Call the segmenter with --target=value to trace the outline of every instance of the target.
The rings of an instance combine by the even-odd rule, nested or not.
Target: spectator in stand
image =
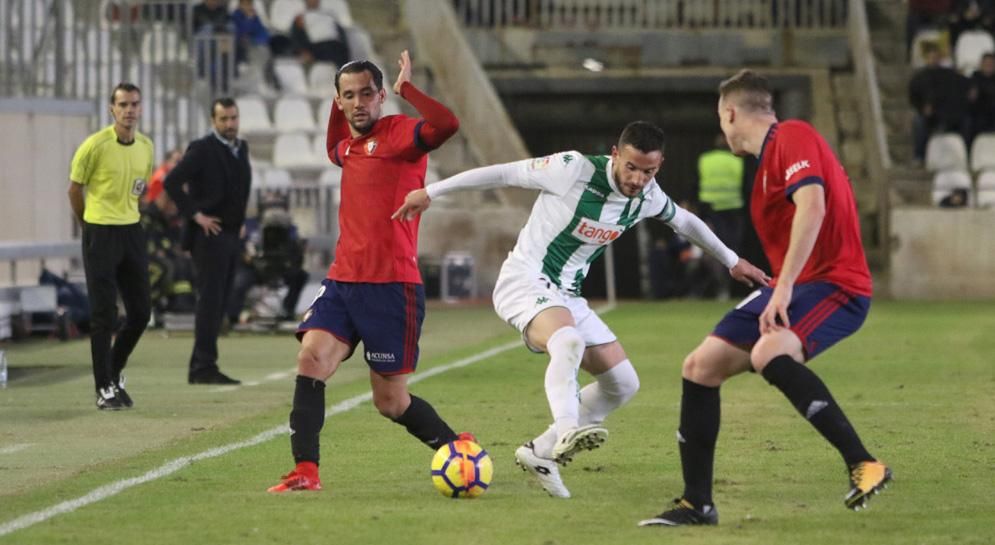
[[[947,18],[951,14],[954,0],[908,0],[907,33],[907,51],[911,52],[912,43],[918,31],[927,28],[941,28],[947,26]]]
[[[234,52],[230,48],[230,43],[223,40],[205,40],[217,34],[232,34],[233,25],[226,8],[222,0],[205,0],[193,8],[193,31],[199,39],[196,49],[198,72],[198,76],[202,78],[209,78],[212,89],[218,94],[226,94],[228,89],[228,77]]]
[[[970,139],[968,111],[968,79],[953,69],[941,65],[941,53],[938,47],[933,44],[928,44],[924,47],[927,65],[915,72],[909,84],[909,99],[916,111],[913,128],[914,132],[914,151],[916,159],[921,160],[925,158],[926,146],[929,138],[933,133],[953,131],[960,133],[968,144]]]
[[[335,14],[321,9],[320,0],[306,0],[306,9],[294,19],[290,34],[293,47],[295,53],[305,65],[317,62],[330,62],[339,67],[348,62],[350,58],[350,53],[346,39],[345,30],[338,20]]]
[[[995,28],[995,0],[957,0],[951,13],[949,27],[951,44],[956,45],[958,37],[962,32],[970,30],[984,30],[990,32]]]
[[[973,73],[970,79],[969,99],[970,103],[972,139],[980,133],[995,131],[995,53],[988,52],[982,56],[979,69]]]
[[[152,175],[143,198],[144,204],[148,205],[156,201],[157,197],[163,193],[163,182],[166,176],[179,161],[183,155],[183,149],[174,149],[168,153],[166,159],[160,164]]]
[[[237,8],[231,13],[231,21],[234,28],[236,47],[236,62],[242,64],[250,61],[250,51],[262,51],[266,53],[264,57],[268,58],[268,47],[270,39],[270,33],[262,22],[254,7],[253,0],[239,0]]]

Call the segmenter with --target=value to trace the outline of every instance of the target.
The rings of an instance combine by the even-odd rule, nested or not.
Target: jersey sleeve
[[[560,196],[565,195],[574,184],[581,180],[588,181],[594,172],[594,166],[580,153],[576,151],[567,151],[550,155],[517,162],[513,164],[516,170],[513,178],[516,186],[544,191]]]
[[[674,217],[677,207],[673,200],[654,182],[649,192],[650,206],[647,210],[647,217],[651,217],[666,222],[670,222]]]
[[[91,178],[96,161],[94,155],[94,140],[92,137],[85,140],[76,151],[71,163],[70,180],[83,185],[87,185]]]
[[[777,150],[777,160],[779,181],[784,185],[786,197],[791,200],[794,192],[805,185],[814,184],[825,185],[824,172],[819,144],[820,136],[812,128],[805,125],[783,127],[778,137],[783,143]]]
[[[392,143],[393,148],[397,150],[399,155],[409,161],[414,161],[427,153],[431,148],[421,141],[419,131],[426,120],[413,118],[403,115],[395,115],[390,117],[391,125],[389,133],[389,138]]]

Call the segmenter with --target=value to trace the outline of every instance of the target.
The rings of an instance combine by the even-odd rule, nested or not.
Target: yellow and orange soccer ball
[[[493,475],[493,463],[487,452],[477,443],[467,440],[456,440],[445,444],[436,451],[431,464],[431,478],[435,487],[442,495],[452,498],[474,498],[484,493],[489,486]]]

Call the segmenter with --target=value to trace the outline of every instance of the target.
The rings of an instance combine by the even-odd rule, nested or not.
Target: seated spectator
[[[968,143],[970,139],[967,105],[968,101],[968,80],[954,69],[942,66],[940,49],[932,44],[927,44],[924,48],[926,52],[926,65],[914,74],[909,85],[909,99],[916,111],[913,128],[914,132],[914,152],[917,160],[924,160],[928,139],[933,133],[954,131],[960,133]]]
[[[216,35],[225,35],[232,34],[233,26],[223,0],[205,0],[193,8],[193,30],[198,39],[196,50],[199,77],[209,79],[214,94],[227,94],[229,82],[229,73],[232,69],[232,57],[234,53],[231,49],[231,43],[225,40],[208,39]]]
[[[950,22],[949,27],[952,44],[956,44],[959,36],[963,31],[980,29],[991,32],[995,27],[995,0],[956,0],[950,16]]]
[[[928,28],[944,28],[948,24],[947,20],[952,10],[954,0],[909,0],[908,5],[907,32],[907,50],[911,50],[912,43],[916,35],[920,30]]]
[[[166,158],[154,172],[150,178],[145,194],[143,198],[145,205],[154,202],[163,191],[163,182],[165,177],[168,173],[178,162],[184,153],[182,149],[174,149],[168,153]]]
[[[295,53],[306,66],[314,62],[330,62],[340,67],[349,61],[350,54],[346,39],[345,31],[333,12],[321,10],[320,5],[320,0],[306,0],[306,10],[296,17],[291,28],[291,39]]]
[[[971,76],[969,93],[972,137],[981,133],[995,131],[995,53],[985,53],[982,57],[979,70],[975,71]]]
[[[278,286],[282,283],[287,289],[277,320],[293,320],[297,303],[308,279],[308,274],[303,269],[304,241],[300,240],[287,208],[288,204],[285,199],[270,195],[260,205],[260,218],[248,218],[245,224],[245,253],[236,274],[234,285],[228,301],[228,317],[231,324],[242,323],[241,316],[250,289],[255,286]]]
[[[255,50],[268,51],[270,33],[264,25],[255,10],[253,0],[239,0],[238,7],[231,13],[231,19],[234,29],[236,48],[236,62],[240,64],[249,62],[249,52]]]

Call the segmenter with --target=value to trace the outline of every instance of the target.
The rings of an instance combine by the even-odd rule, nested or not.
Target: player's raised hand
[[[399,95],[401,94],[401,88],[404,82],[407,82],[411,80],[411,63],[408,50],[403,50],[398,61],[399,69],[398,77],[393,86],[394,91]]]
[[[767,286],[771,278],[762,270],[755,266],[747,260],[740,258],[736,265],[729,269],[729,273],[732,278],[751,287],[760,286]]]
[[[418,189],[408,193],[402,206],[392,214],[391,219],[396,219],[402,221],[408,221],[413,219],[419,214],[428,209],[431,201],[425,189]]]

